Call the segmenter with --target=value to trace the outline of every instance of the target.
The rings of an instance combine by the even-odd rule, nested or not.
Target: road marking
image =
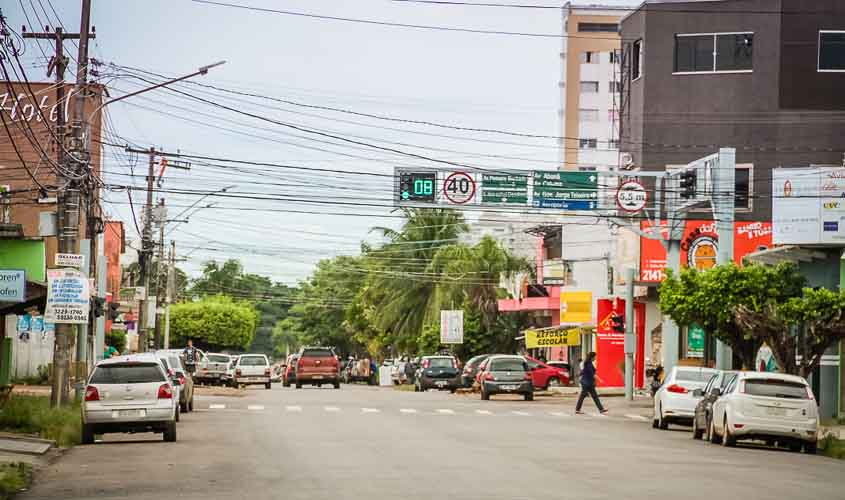
[[[362,413],[380,413],[380,410],[375,408],[362,408]]]
[[[223,404],[210,404],[209,407],[209,409],[225,409],[227,405]]]
[[[475,412],[480,415],[492,415],[492,412],[488,410],[484,410],[479,409],[475,410]]]
[[[323,409],[327,412],[339,412],[341,408],[332,406],[327,406]]]
[[[412,414],[417,413],[417,409],[403,408],[399,410],[401,413]]]
[[[594,417],[606,418],[607,416],[607,415],[599,413],[589,413],[589,416]]]
[[[557,417],[568,417],[571,415],[564,412],[550,412],[549,415]]]
[[[259,411],[264,410],[265,407],[262,405],[250,405],[246,408],[248,408],[248,410]]]
[[[527,412],[521,411],[512,411],[512,414],[519,416],[531,416],[531,414]]]
[[[291,412],[300,412],[302,411],[302,407],[300,406],[286,406],[286,411]]]
[[[647,417],[640,415],[628,414],[624,415],[628,418],[635,420],[642,421],[647,421],[648,419]]]
[[[451,415],[455,414],[454,410],[450,409],[437,409],[437,413],[442,414],[447,414]]]

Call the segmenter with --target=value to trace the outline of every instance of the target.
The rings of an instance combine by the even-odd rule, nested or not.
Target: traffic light
[[[611,317],[612,325],[612,330],[617,333],[625,333],[625,328],[624,319],[620,314],[615,314]]]
[[[104,315],[104,309],[105,299],[100,297],[92,297],[92,305],[93,315],[96,317],[100,317]]]
[[[107,319],[114,321],[118,318],[120,314],[119,310],[120,304],[119,302],[109,302],[108,305]]]
[[[695,198],[696,194],[697,176],[697,172],[694,170],[689,170],[682,173],[680,177],[680,197],[683,199],[688,199]]]

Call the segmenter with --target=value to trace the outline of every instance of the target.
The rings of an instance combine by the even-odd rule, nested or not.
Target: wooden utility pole
[[[86,97],[85,88],[87,76],[88,40],[96,35],[90,32],[90,14],[91,0],[82,0],[81,24],[80,33],[64,33],[61,28],[55,28],[54,32],[24,33],[23,38],[55,40],[56,54],[49,67],[48,75],[55,69],[57,109],[58,107],[56,131],[58,163],[63,167],[56,173],[58,185],[67,185],[57,193],[58,253],[78,253],[78,243],[80,220],[80,192],[81,186],[77,175],[86,171],[88,154],[87,148],[83,141],[82,127],[84,107]],[[51,407],[57,407],[69,401],[69,344],[75,329],[71,324],[56,324],[53,360],[53,374],[51,392]],[[68,39],[80,39],[74,113],[73,136],[70,146],[70,154],[66,154],[65,127],[65,119],[60,107],[65,100],[64,75],[67,66],[62,43]],[[64,176],[65,171],[70,171],[73,176]]]

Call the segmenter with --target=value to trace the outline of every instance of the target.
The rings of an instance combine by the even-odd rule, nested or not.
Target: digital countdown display
[[[400,174],[399,185],[399,201],[435,202],[435,193],[436,173],[432,172],[404,172]]]

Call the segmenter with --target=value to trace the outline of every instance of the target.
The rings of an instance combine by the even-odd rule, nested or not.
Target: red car
[[[295,387],[301,389],[303,384],[315,385],[320,387],[324,384],[332,384],[335,389],[340,389],[340,384],[339,361],[332,348],[326,347],[303,347],[299,354],[299,358],[296,364]]]
[[[539,390],[545,390],[551,387],[558,387],[568,385],[570,381],[568,372],[561,368],[552,366],[530,357],[525,356],[533,381],[534,387]]]

